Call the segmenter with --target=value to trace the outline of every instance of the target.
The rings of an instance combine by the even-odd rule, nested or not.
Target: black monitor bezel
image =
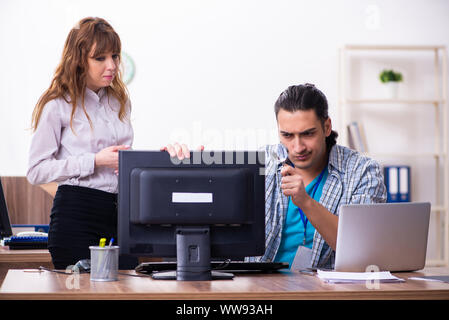
[[[8,211],[6,201],[4,194],[1,179],[0,177],[0,238],[4,238],[12,236],[12,230]]]
[[[134,151],[127,150],[119,152],[119,182],[118,205],[118,241],[121,253],[135,256],[156,257],[176,257],[173,254],[163,255],[159,253],[145,252],[129,252],[130,234],[129,208],[130,188],[130,175],[133,168],[163,167],[164,168],[199,168],[207,165],[207,168],[243,167],[251,169],[254,173],[254,179],[257,179],[258,190],[256,190],[258,207],[254,209],[259,211],[258,217],[253,222],[254,225],[249,227],[255,236],[252,252],[245,253],[239,252],[239,247],[232,254],[229,249],[225,249],[227,257],[217,256],[212,251],[211,258],[225,258],[240,259],[246,256],[253,256],[262,255],[265,250],[265,190],[264,161],[265,153],[261,151],[215,151],[191,152],[190,157],[190,161],[185,161],[181,162],[176,159],[171,158],[167,152],[153,151]],[[216,159],[221,157],[221,161],[216,161],[212,163],[203,161],[203,156],[204,152],[208,155],[210,159]],[[194,159],[202,159],[199,163]],[[233,159],[230,164],[229,159]]]

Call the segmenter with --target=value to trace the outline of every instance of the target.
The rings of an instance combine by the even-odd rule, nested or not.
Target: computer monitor
[[[4,195],[1,180],[0,178],[0,239],[3,238],[12,236],[12,231],[8,212]]]
[[[261,256],[265,250],[265,199],[264,152],[235,151],[231,152],[192,152],[190,159],[180,160],[173,158],[166,152],[154,151],[119,151],[118,234],[118,240],[121,254],[140,256],[169,258],[177,257],[177,272],[166,274],[159,273],[153,278],[164,279],[190,280],[231,279],[232,275],[212,272],[210,265],[211,259],[242,259],[247,256]]]

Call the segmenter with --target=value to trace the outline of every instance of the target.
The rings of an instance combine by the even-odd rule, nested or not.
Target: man
[[[334,268],[339,208],[344,204],[377,203],[386,201],[386,190],[378,163],[350,149],[336,144],[337,133],[332,130],[332,124],[328,114],[328,104],[325,95],[312,84],[305,84],[288,87],[279,97],[275,104],[275,110],[280,140],[280,144],[265,146],[265,219],[266,249],[264,255],[259,257],[248,257],[247,261],[278,261],[289,262],[290,266],[299,259],[302,266],[307,267]],[[174,144],[160,149],[169,151],[171,157],[189,155],[188,148],[184,145]]]
[[[339,208],[344,204],[377,203],[386,201],[386,190],[378,163],[350,149],[336,144],[337,133],[332,130],[332,124],[328,114],[328,104],[325,95],[312,84],[289,86],[279,97],[275,104],[275,112],[277,120],[280,144],[267,146],[266,151],[265,206],[266,218],[266,250],[263,256],[249,258],[258,261],[285,261],[291,264],[300,250],[308,252],[306,261],[310,267],[334,268]]]

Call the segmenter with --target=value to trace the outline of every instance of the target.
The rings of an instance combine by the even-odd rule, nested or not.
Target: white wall
[[[0,136],[2,140],[0,155],[0,175],[25,175],[27,166],[27,155],[31,134],[29,130],[31,113],[38,98],[48,86],[54,70],[58,63],[66,36],[75,23],[85,16],[99,16],[107,19],[121,36],[123,48],[135,61],[137,74],[129,86],[133,107],[133,121],[135,132],[134,149],[155,149],[175,140],[186,142],[192,147],[204,143],[208,149],[251,149],[277,141],[273,105],[280,92],[290,85],[306,82],[314,83],[327,95],[335,128],[340,124],[337,115],[337,48],[345,43],[386,44],[449,45],[449,1],[441,0],[389,1],[385,0],[303,1],[274,0],[266,1],[249,1],[237,0],[219,1],[203,0],[135,1],[5,0],[0,0],[0,111]],[[391,123],[376,128],[376,144],[391,138]],[[417,121],[402,117],[404,127],[413,128]],[[376,92],[375,84],[364,88],[354,87],[361,92]],[[423,131],[434,132],[430,121],[429,126],[421,125]],[[414,78],[413,83],[420,85],[420,79]],[[403,142],[409,143],[404,133]],[[427,187],[424,178],[423,189]]]
[[[335,126],[339,120],[336,115],[337,95],[337,47],[345,43],[388,44],[436,44],[449,45],[449,1],[443,1],[273,1],[214,1],[206,0],[136,1],[0,0],[0,59],[3,63],[0,75],[0,136],[4,137],[0,160],[0,175],[24,175],[27,167],[27,152],[31,133],[29,129],[31,112],[39,96],[47,87],[60,57],[64,41],[71,27],[84,16],[100,16],[106,18],[121,36],[123,48],[136,62],[136,74],[129,87],[134,108],[135,149],[154,149],[174,140],[186,141],[192,147],[202,143],[208,148],[253,148],[276,141],[273,104],[280,92],[289,85],[305,82],[315,83],[327,95]],[[236,137],[246,134],[243,140]]]

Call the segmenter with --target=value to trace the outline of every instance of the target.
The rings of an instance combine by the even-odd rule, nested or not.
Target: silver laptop
[[[336,250],[335,271],[351,271],[355,272],[376,271],[376,265],[379,271],[409,271],[423,269],[425,264],[430,214],[430,203],[390,203],[374,204],[342,205],[340,209]],[[367,266],[375,266],[368,270]]]

